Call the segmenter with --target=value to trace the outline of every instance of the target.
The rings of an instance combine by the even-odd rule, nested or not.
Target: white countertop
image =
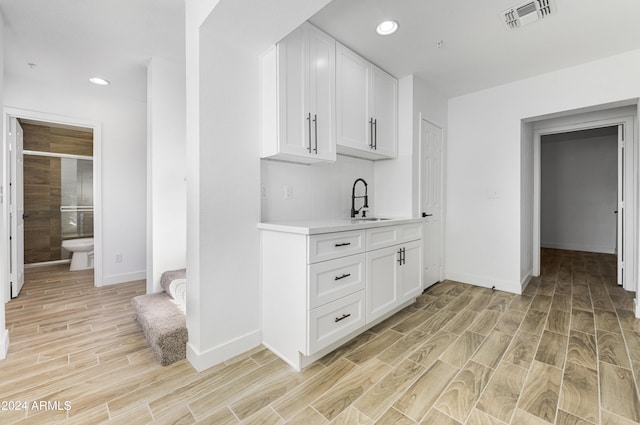
[[[367,221],[355,218],[356,219],[325,219],[307,220],[287,221],[265,222],[258,223],[258,229],[308,235],[362,229],[420,222],[424,219],[420,218],[393,218],[377,221]]]

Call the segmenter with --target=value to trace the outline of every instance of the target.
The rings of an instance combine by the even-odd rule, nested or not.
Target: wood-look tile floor
[[[27,410],[0,410],[0,423],[93,424],[100,423],[155,424],[382,424],[494,425],[501,424],[587,424],[620,425],[640,423],[638,384],[640,377],[640,321],[633,316],[633,295],[615,285],[615,257],[605,255],[553,250],[543,250],[542,276],[532,281],[522,296],[446,281],[429,288],[415,303],[299,373],[261,347],[197,374],[186,360],[164,367],[157,365],[130,308],[130,298],[144,291],[144,281],[98,288],[93,287],[91,272],[67,272],[64,267],[29,269],[22,295],[7,304],[7,320],[11,341],[7,360],[0,362],[0,402],[30,402]]]

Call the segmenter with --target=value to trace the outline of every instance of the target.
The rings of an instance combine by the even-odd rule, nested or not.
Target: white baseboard
[[[636,318],[640,318],[640,302],[639,304],[637,296],[634,300],[635,314]]]
[[[139,271],[137,272],[127,273],[123,274],[103,276],[102,282],[102,286],[110,285],[128,282],[140,280],[146,280],[146,271]]]
[[[555,249],[576,251],[609,254],[615,254],[615,248],[593,245],[588,245],[569,243],[543,242],[541,242],[541,248],[548,248]]]
[[[187,342],[187,358],[195,369],[199,372],[209,368],[254,348],[261,344],[261,330],[257,330],[230,341],[202,352],[200,352]]]
[[[9,344],[9,333],[7,329],[5,329],[1,332],[5,334],[0,339],[0,360],[5,359],[8,352]]]
[[[521,282],[516,281],[514,282],[489,277],[470,274],[447,271],[446,275],[446,279],[450,280],[482,287],[491,288],[495,287],[495,289],[518,294],[521,294]]]

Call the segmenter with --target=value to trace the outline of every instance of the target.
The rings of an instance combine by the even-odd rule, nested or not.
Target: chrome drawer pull
[[[343,243],[337,243],[336,242],[335,247],[347,246],[352,244],[349,242],[345,242]]]
[[[352,274],[348,273],[346,274],[341,275],[343,276],[336,276],[334,279],[335,281],[343,279],[350,276]]]
[[[342,317],[338,318],[335,318],[335,321],[336,323],[347,318],[351,316],[350,312],[349,314],[343,314]]]

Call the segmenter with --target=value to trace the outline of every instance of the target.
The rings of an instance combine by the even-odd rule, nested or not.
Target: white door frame
[[[624,125],[627,134],[625,146],[630,147],[625,149],[625,164],[632,164],[631,170],[626,174],[625,181],[626,185],[625,198],[626,213],[624,218],[625,224],[625,242],[624,255],[627,260],[625,277],[629,277],[623,284],[624,289],[636,291],[637,262],[636,251],[638,236],[636,231],[638,223],[636,217],[637,210],[635,191],[638,178],[638,167],[635,159],[638,155],[634,132],[634,116],[630,115],[603,119],[596,119],[588,121],[534,130],[534,182],[533,204],[534,208],[533,215],[533,276],[540,276],[540,252],[541,186],[541,137],[545,135],[576,131],[611,126]]]
[[[444,135],[444,129],[440,126],[427,119],[420,112],[419,117],[419,128],[418,165],[419,169],[418,188],[418,209],[417,213],[419,217],[421,215],[423,203],[423,199],[424,171],[422,165],[422,151],[423,147],[422,128],[424,122],[440,129],[441,133],[441,159],[440,202],[440,219],[441,223],[440,228],[440,251],[441,263],[439,273],[439,281],[444,280],[445,260],[444,252],[445,236],[445,199],[446,195],[444,190],[446,186],[445,182],[446,174],[445,169],[446,145]],[[425,254],[427,252],[426,241],[422,243]]]
[[[102,174],[101,123],[94,121],[11,107],[5,107],[3,115],[3,128],[7,130],[11,116],[12,117],[57,124],[93,129],[93,163],[94,177],[93,181],[94,211],[94,286],[102,286],[102,271],[103,267],[102,254]],[[4,203],[6,220],[0,224],[8,236],[9,232],[9,205]],[[7,157],[7,161],[10,160],[7,137],[8,132],[4,131],[2,148]],[[1,301],[8,302],[10,298],[8,284],[0,290]],[[2,184],[5,188],[9,188],[9,175],[3,171]],[[8,240],[1,242],[6,244],[9,250]],[[9,282],[9,275],[3,277]],[[9,267],[5,267],[6,272],[8,275]]]

